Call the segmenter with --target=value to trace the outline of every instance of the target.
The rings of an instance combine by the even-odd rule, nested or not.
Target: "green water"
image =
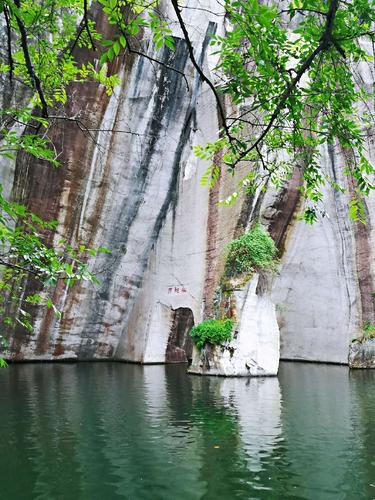
[[[96,499],[177,500],[202,499],[211,500],[234,499],[375,499],[375,371],[350,372],[344,367],[306,364],[282,363],[278,378],[256,379],[229,379],[186,376],[184,366],[141,366],[112,363],[14,365],[0,372],[0,498],[7,500],[36,499]]]

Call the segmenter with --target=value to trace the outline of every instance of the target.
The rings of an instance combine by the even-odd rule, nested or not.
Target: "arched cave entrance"
[[[182,307],[173,310],[173,317],[166,350],[166,363],[172,363],[191,362],[192,356],[192,347],[193,349],[192,338],[189,336],[189,332],[194,325],[194,318],[192,310],[189,308]]]

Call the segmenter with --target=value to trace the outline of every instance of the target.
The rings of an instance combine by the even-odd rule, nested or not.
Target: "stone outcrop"
[[[235,328],[233,339],[222,346],[213,346],[208,344],[200,351],[194,347],[192,363],[188,371],[195,374],[203,375],[240,376],[271,376],[277,374],[279,362],[279,330],[276,318],[275,307],[271,300],[267,289],[263,291],[259,285],[259,275],[255,274],[243,289],[234,292],[234,297],[237,316],[239,321]]]
[[[359,342],[355,342],[351,344],[349,352],[349,368],[371,368],[375,369],[375,339],[370,339]]]
[[[150,60],[131,54],[111,65],[110,72],[119,72],[121,83],[110,98],[99,83],[71,85],[69,105],[64,111],[70,117],[78,114],[91,132],[86,134],[74,122],[58,121],[52,129],[51,137],[62,156],[59,170],[20,153],[15,164],[2,158],[1,177],[7,192],[41,216],[59,220],[58,231],[50,236],[51,244],[63,238],[73,245],[106,246],[111,254],[100,254],[91,264],[101,283],[98,287],[78,282],[69,290],[61,282],[52,293],[56,305],[63,313],[61,320],[45,309],[32,308],[34,331],[29,333],[20,328],[9,331],[11,344],[5,355],[15,360],[115,359],[147,363],[186,361],[191,357],[191,347],[187,334],[190,326],[210,316],[216,290],[223,272],[225,245],[247,229],[258,216],[274,238],[281,251],[280,269],[271,292],[257,293],[255,281],[237,295],[239,328],[232,358],[229,351],[211,366],[213,371],[229,374],[276,374],[279,344],[274,304],[280,329],[282,358],[347,363],[350,342],[365,321],[374,322],[374,197],[366,201],[369,223],[365,226],[348,221],[347,206],[350,195],[335,192],[327,185],[325,189],[326,216],[311,228],[297,219],[303,205],[298,192],[299,171],[278,195],[270,191],[242,200],[230,207],[221,207],[216,204],[235,190],[247,167],[239,167],[234,177],[223,174],[212,191],[200,186],[200,180],[208,165],[194,156],[192,146],[213,141],[218,137],[219,123],[215,99],[195,71],[176,23],[172,23],[176,48],[174,52],[166,48],[156,52],[146,32],[141,48],[150,56],[162,60],[165,65],[155,65]],[[189,7],[199,6],[200,10],[184,9],[197,59],[208,75],[217,61],[209,46],[210,34],[224,32],[224,18],[217,15],[217,6],[210,10],[210,1],[189,0]],[[345,154],[336,148],[322,146],[322,157],[325,170],[350,190],[352,186],[341,175]],[[93,11],[99,30],[110,38],[110,28],[103,24],[100,8],[95,4]],[[372,70],[362,65],[358,70],[368,86],[375,80]],[[368,152],[374,156],[373,131],[368,130]],[[166,16],[173,19],[170,5],[161,3]],[[30,279],[25,285],[25,293],[36,288]],[[186,79],[167,67],[174,67],[185,74]],[[76,58],[85,58],[82,49],[77,49]]]
[[[347,363],[349,345],[359,334],[363,323],[367,321],[373,324],[374,304],[372,293],[374,289],[374,242],[373,221],[375,210],[373,194],[365,201],[368,220],[366,225],[349,221],[348,212],[349,195],[337,192],[327,185],[324,189],[326,215],[311,227],[296,219],[300,210],[294,210],[283,241],[283,252],[278,277],[275,281],[272,297],[276,305],[281,334],[281,358],[288,359]],[[345,164],[345,159],[335,148],[324,146],[322,150],[322,159],[324,171],[344,186],[348,187],[348,179],[343,176],[341,167]],[[286,200],[296,198],[291,184],[290,193],[285,195]],[[369,151],[374,152],[373,140],[369,138]],[[283,209],[287,206],[284,200]]]

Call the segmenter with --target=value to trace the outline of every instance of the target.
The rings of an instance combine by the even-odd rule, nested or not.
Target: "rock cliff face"
[[[191,358],[192,347],[187,334],[192,325],[210,314],[214,297],[223,269],[223,254],[226,243],[246,229],[254,218],[260,216],[282,252],[280,271],[272,290],[273,308],[269,292],[260,297],[255,290],[243,297],[240,317],[241,343],[247,330],[253,331],[258,345],[271,336],[274,342],[265,365],[277,371],[279,339],[275,313],[281,330],[281,357],[346,363],[350,341],[357,333],[363,320],[374,321],[373,283],[374,233],[370,215],[375,213],[374,199],[366,201],[370,223],[363,227],[348,221],[346,196],[326,189],[326,218],[311,228],[296,219],[302,204],[298,194],[298,171],[280,194],[271,193],[242,201],[230,207],[218,207],[216,202],[235,190],[241,171],[233,177],[223,175],[211,192],[199,185],[207,165],[192,154],[192,146],[216,139],[219,127],[217,110],[213,96],[197,75],[188,56],[187,47],[174,23],[176,52],[165,49],[157,53],[145,34],[143,50],[166,64],[158,65],[145,58],[128,55],[109,70],[119,72],[121,83],[110,98],[100,84],[70,87],[70,105],[65,111],[68,116],[79,115],[90,131],[81,131],[74,122],[58,121],[51,133],[57,148],[62,150],[61,167],[57,170],[24,155],[19,155],[16,164],[4,163],[1,174],[10,194],[42,216],[59,220],[59,226],[51,241],[64,238],[73,244],[108,247],[112,254],[101,254],[94,263],[93,270],[101,281],[99,286],[79,284],[68,290],[61,284],[54,290],[54,301],[63,312],[62,319],[55,318],[51,311],[33,309],[34,332],[12,331],[8,357],[19,360],[36,359],[101,359],[112,358],[146,363],[184,361]],[[208,74],[216,61],[209,48],[210,33],[224,31],[223,18],[204,10],[185,9],[184,13],[198,59]],[[343,153],[324,146],[322,153],[325,168],[339,179]],[[363,76],[370,85],[374,76],[363,68]],[[168,4],[162,5],[168,18],[174,17]],[[374,152],[372,135],[369,130],[369,152]],[[93,14],[100,25],[100,8],[95,8]],[[187,75],[185,79],[167,66],[175,68]],[[31,279],[24,290],[34,289]]]
[[[371,339],[358,343],[352,343],[350,347],[349,356],[349,364],[350,368],[375,368],[375,339]]]
[[[194,347],[192,362],[188,372],[203,375],[207,374],[227,376],[264,376],[277,375],[279,363],[279,328],[276,320],[275,307],[270,298],[268,289],[259,286],[259,275],[255,274],[243,289],[235,292],[234,297],[236,304],[238,322],[232,340],[222,346],[212,346],[208,343],[200,352]]]

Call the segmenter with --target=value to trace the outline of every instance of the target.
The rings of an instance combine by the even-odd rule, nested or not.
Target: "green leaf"
[[[126,46],[126,40],[124,36],[122,34],[119,39],[121,45],[124,49]]]
[[[112,47],[108,50],[107,55],[107,56],[110,62],[112,62],[114,58],[115,54],[114,53],[114,49]]]
[[[97,253],[98,252],[104,253],[111,254],[111,252],[108,248],[104,247],[98,247],[97,249]]]

